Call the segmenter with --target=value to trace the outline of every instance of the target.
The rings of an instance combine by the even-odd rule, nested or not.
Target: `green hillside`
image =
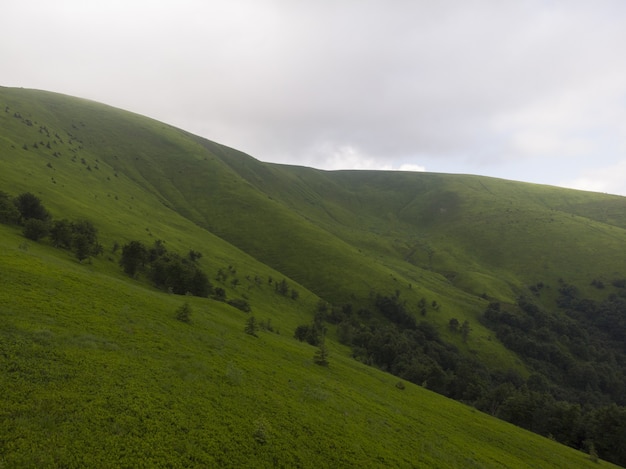
[[[611,369],[613,392],[600,380],[587,402],[595,413],[579,411],[580,434],[563,436],[525,424],[512,411],[516,399],[535,397],[532,377],[545,374],[541,365],[520,353],[499,325],[506,311],[522,316],[533,310],[517,300],[526,295],[549,316],[583,328],[599,326],[562,310],[564,284],[576,290],[573,312],[580,312],[583,300],[600,302],[623,291],[611,283],[626,277],[626,198],[472,176],[358,171],[325,172],[308,168],[262,163],[242,153],[147,118],[85,100],[40,91],[0,88],[0,189],[11,198],[28,191],[39,197],[54,219],[90,220],[97,229],[102,253],[79,263],[69,251],[54,248],[50,240],[26,241],[19,224],[0,224],[0,305],[3,406],[0,415],[0,467],[234,466],[527,467],[582,467],[593,464],[588,455],[533,434],[423,388],[428,387],[575,447],[595,447],[615,461],[623,461],[611,442],[594,438],[599,429],[618,428],[601,420],[601,410],[616,403],[624,380],[618,365]],[[154,287],[143,274],[131,279],[119,266],[122,247],[134,239],[148,246],[161,240],[170,252],[201,252],[197,264],[229,301],[249,303],[248,313],[217,299],[174,295]],[[324,321],[331,366],[314,365],[315,346],[293,339],[295,327]],[[405,341],[403,361],[375,350],[376,332],[387,334],[386,344]],[[564,397],[562,382],[551,383],[555,410],[561,401],[581,406],[583,390]],[[255,337],[243,332],[251,315],[266,327]],[[176,310],[186,303],[193,309],[190,323],[176,320]],[[451,319],[472,326],[464,337],[450,326]],[[575,366],[593,364],[600,352],[592,349]],[[549,342],[569,355],[570,343]],[[282,279],[292,295],[276,292]],[[528,287],[542,283],[540,294]],[[365,362],[406,378],[400,379]],[[424,351],[412,349],[423,340]],[[481,388],[470,396],[467,387]],[[552,328],[541,339],[551,340]],[[463,369],[475,369],[464,379]]]

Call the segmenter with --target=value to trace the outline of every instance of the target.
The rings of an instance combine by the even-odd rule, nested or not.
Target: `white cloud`
[[[626,196],[626,160],[622,160],[616,164],[610,166],[599,168],[591,168],[586,170],[578,177],[574,179],[560,182],[559,186],[588,191],[609,193],[619,195]]]
[[[426,172],[426,168],[423,166],[418,165],[414,164],[402,164],[398,169],[398,170],[403,171],[422,172]]]
[[[92,1],[88,0],[28,1],[9,0],[3,7],[3,28],[0,34],[0,62],[3,66],[3,85],[41,88],[82,96],[148,115],[241,150],[263,160],[307,165],[328,169],[351,168],[367,169],[427,167],[433,171],[475,173],[518,179],[520,165],[537,168],[524,173],[548,183],[576,179],[583,168],[614,165],[622,158],[626,135],[626,2],[619,0],[578,1],[571,0],[508,2],[477,0],[444,2],[414,1],[343,0],[339,2],[312,0],[226,0]]]

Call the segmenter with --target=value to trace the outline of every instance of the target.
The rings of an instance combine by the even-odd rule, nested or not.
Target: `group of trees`
[[[39,198],[30,192],[23,193],[14,198],[3,192],[0,192],[0,222],[22,225],[24,237],[34,241],[38,241],[48,237],[54,247],[71,250],[80,262],[103,252],[102,246],[98,243],[97,230],[91,221],[87,220],[70,221],[66,219],[54,220]]]
[[[471,331],[471,327],[469,321],[465,320],[461,325],[457,318],[451,318],[448,324],[449,328],[452,332],[460,334],[464,342],[467,342],[467,340]]]
[[[488,372],[480,363],[465,358],[456,347],[443,341],[434,327],[426,321],[417,322],[397,293],[393,295],[375,294],[371,296],[372,309],[361,309],[355,312],[350,303],[339,307],[323,302],[318,304],[312,323],[298,326],[294,332],[294,338],[322,348],[326,331],[326,322],[336,325],[338,338],[341,343],[351,346],[353,357],[367,364],[375,366],[411,382],[425,386],[442,394],[465,401],[471,401],[477,398],[478,391],[488,385],[483,382]]]
[[[533,373],[523,385],[500,388],[498,403],[491,408],[494,415],[543,435],[550,435],[558,441],[576,448],[589,449],[591,443],[601,458],[626,466],[626,451],[622,443],[626,437],[626,326],[626,293],[621,281],[613,281],[614,290],[607,293],[607,297],[600,301],[581,297],[577,288],[562,281],[558,289],[557,308],[548,312],[526,297],[520,297],[516,305],[490,304],[483,315],[483,323],[493,330],[504,345],[518,354]],[[607,290],[606,283],[594,281],[595,288]],[[533,295],[539,296],[543,288],[533,288]]]
[[[354,313],[351,307],[343,307],[343,319],[337,325],[338,338],[341,342],[351,346],[354,357],[368,364],[374,365],[408,381],[421,385],[444,395],[466,402],[473,402],[489,384],[489,374],[486,368],[477,361],[468,359],[453,345],[445,342],[431,323],[424,321],[417,322],[397,295],[386,296],[378,294],[374,298],[374,311],[363,309]]]
[[[327,308],[331,306],[322,301],[319,304],[312,323],[297,326],[294,332],[294,337],[301,342],[305,342],[317,347],[316,351],[313,358],[314,363],[321,366],[329,366],[329,352],[325,342],[327,329],[324,324],[326,316]]]
[[[270,276],[267,282],[271,284],[274,283],[275,292],[281,295],[290,297],[294,300],[297,300],[299,297],[299,292],[295,289],[290,287],[288,283],[284,278],[280,281],[274,281]]]
[[[323,341],[327,330],[324,324],[324,315],[319,310],[314,316],[313,322],[310,324],[305,324],[297,326],[294,332],[294,337],[301,342],[306,342],[314,346],[319,346]]]
[[[197,262],[203,255],[199,252],[191,249],[186,257],[167,250],[163,241],[157,241],[149,248],[139,241],[131,241],[122,247],[119,263],[127,274],[133,277],[143,274],[159,288],[177,294],[190,294],[203,297],[212,295],[220,301],[224,301],[241,310],[247,312],[251,310],[249,303],[242,299],[226,299],[226,291],[221,288],[214,289],[206,274],[200,268]],[[26,238],[37,241],[47,238],[54,247],[72,251],[78,260],[82,261],[103,252],[103,248],[98,241],[98,232],[92,222],[84,219],[73,221],[66,219],[54,220],[39,198],[30,192],[26,192],[14,197],[0,190],[0,223],[20,225]],[[292,293],[292,298],[297,298],[297,293],[283,281],[278,283],[282,294]]]
[[[196,261],[202,256],[195,251],[190,251],[188,255],[184,257],[177,253],[168,251],[163,242],[159,240],[154,243],[152,247],[148,247],[139,241],[131,241],[122,247],[121,257],[119,262],[125,272],[129,275],[134,277],[141,273],[149,279],[159,288],[175,294],[191,294],[195,296],[206,297],[213,293],[213,288],[207,276],[200,268]]]
[[[626,282],[613,282],[614,287],[623,289],[620,294],[612,294],[600,302],[579,298],[576,288],[563,284],[560,289],[560,311],[546,313],[526,298],[520,298],[516,305],[490,304],[483,315],[482,322],[494,331],[503,344],[518,354],[532,372],[526,379],[515,370],[497,371],[462,353],[453,345],[444,341],[431,323],[417,320],[398,295],[371,294],[371,307],[355,311],[350,304],[339,307],[320,302],[311,323],[298,326],[294,333],[295,338],[319,347],[323,345],[327,323],[335,324],[338,340],[351,347],[353,356],[359,360],[446,396],[474,406],[480,410],[578,449],[584,450],[619,464],[626,465],[626,449],[622,443],[626,435],[626,344]],[[471,332],[470,323],[452,318],[448,325],[452,332],[460,334],[465,342]]]

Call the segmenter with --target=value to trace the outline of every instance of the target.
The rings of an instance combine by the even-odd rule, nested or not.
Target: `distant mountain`
[[[4,431],[0,437],[0,461],[10,466],[113,464],[109,455],[130,466],[145,454],[153,464],[307,466],[317,460],[342,465],[447,466],[496,464],[561,467],[565,459],[580,467],[591,459],[525,433],[418,388],[417,384],[564,443],[625,465],[626,455],[617,443],[626,424],[609,417],[626,414],[626,198],[470,175],[368,171],[324,171],[303,167],[264,163],[238,151],[144,117],[90,101],[42,91],[0,88],[0,189],[8,201],[27,191],[39,198],[55,220],[90,220],[97,229],[102,253],[80,264],[68,252],[56,249],[49,237],[35,244],[22,238],[23,222],[0,225],[0,273],[6,288],[0,299],[6,367],[2,384],[15,390],[5,396]],[[118,265],[123,247],[135,239],[148,248],[160,240],[170,253],[200,252],[197,262],[224,300],[176,296],[155,289],[149,273],[128,277]],[[72,443],[67,451],[49,452],[45,436],[51,430],[60,443],[76,438],[71,419],[83,433],[97,423],[100,436]],[[471,425],[489,429],[475,452],[459,441]],[[324,340],[331,350],[329,369],[313,365],[313,352]],[[426,411],[420,399],[463,416],[456,426],[434,410]],[[194,311],[190,325],[175,320],[174,310],[187,300]],[[244,323],[252,314],[262,325],[259,338],[244,334]],[[138,441],[150,435],[170,453],[162,454]],[[421,413],[429,411],[427,429],[416,430]],[[355,395],[366,411],[351,407],[350,397]],[[395,441],[394,427],[408,435]],[[287,437],[296,435],[295,444],[287,450]],[[408,436],[413,431],[419,435],[419,445]],[[199,414],[212,424],[204,429]]]

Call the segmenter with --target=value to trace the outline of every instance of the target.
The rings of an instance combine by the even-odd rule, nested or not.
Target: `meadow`
[[[167,294],[107,273],[109,260],[95,259],[91,265],[82,264],[52,248],[26,242],[15,229],[0,228],[2,291],[0,298],[3,404],[0,413],[0,466],[6,467],[475,467],[595,467],[587,455],[527,432],[405,381],[399,389],[398,378],[354,361],[342,347],[332,343],[329,368],[313,364],[314,347],[298,342],[278,318],[273,320],[278,332],[259,331],[257,338],[243,333],[247,314],[218,301]],[[186,301],[193,308],[190,324],[175,319],[175,310]],[[276,306],[258,303],[254,312],[261,319]],[[296,314],[288,298],[282,315]]]

